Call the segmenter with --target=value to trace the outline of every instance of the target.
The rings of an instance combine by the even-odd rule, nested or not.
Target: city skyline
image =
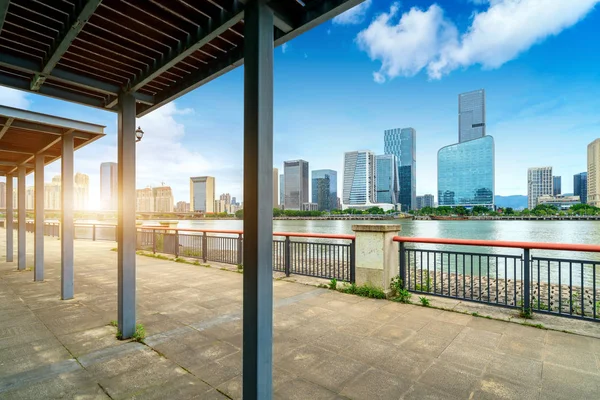
[[[600,12],[589,3],[576,8],[555,1],[547,5],[544,23],[528,24],[517,27],[514,35],[489,42],[489,54],[470,46],[466,64],[449,63],[443,71],[439,70],[443,46],[432,30],[419,37],[416,28],[431,20],[435,27],[448,26],[456,28],[456,34],[481,38],[486,32],[468,30],[485,17],[501,16],[522,22],[529,0],[507,10],[500,5],[506,1],[481,1],[447,2],[435,7],[433,1],[410,1],[392,10],[393,1],[374,1],[353,24],[328,22],[289,42],[285,48],[275,48],[274,165],[280,167],[284,160],[308,158],[313,169],[343,170],[343,153],[348,150],[368,148],[383,155],[383,144],[372,139],[381,131],[400,124],[411,125],[419,132],[417,194],[437,193],[436,151],[456,138],[457,94],[478,88],[485,88],[487,105],[486,131],[498,139],[496,150],[497,168],[496,195],[527,194],[526,179],[513,179],[516,175],[524,178],[531,163],[531,148],[537,157],[554,160],[554,174],[569,177],[586,170],[585,151],[587,145],[599,136],[597,117],[600,101],[594,94],[600,89],[596,68],[600,60],[600,43],[587,39],[600,25]],[[137,144],[137,187],[155,186],[164,180],[173,187],[175,200],[187,199],[187,178],[180,173],[216,176],[220,190],[242,198],[242,67],[206,85],[202,93],[193,92],[136,122],[146,131],[143,140]],[[0,99],[4,104],[42,112],[52,112],[68,118],[84,119],[107,126],[106,137],[75,154],[75,168],[90,176],[90,200],[99,199],[99,163],[116,160],[116,114],[110,113],[21,92],[1,88]],[[562,192],[573,192],[571,179],[564,178]],[[59,164],[51,164],[45,170],[50,176],[59,172]],[[416,29],[396,29],[402,19]],[[487,39],[501,29],[492,23]],[[388,38],[394,39],[389,49],[379,46]],[[284,69],[295,79],[288,79],[277,72]],[[386,14],[392,16],[384,22],[376,17]],[[416,43],[415,47],[403,48],[407,43]],[[341,178],[337,189],[341,193]],[[430,43],[430,48],[419,44]]]

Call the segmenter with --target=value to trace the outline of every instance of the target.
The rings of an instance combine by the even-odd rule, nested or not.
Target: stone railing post
[[[356,284],[360,286],[366,284],[381,288],[388,295],[390,292],[390,285],[392,278],[399,274],[399,256],[398,243],[393,241],[393,237],[397,235],[401,230],[401,225],[397,224],[366,224],[362,225],[353,225],[352,229],[355,233],[356,237],[355,247],[356,267],[355,272],[356,280]]]

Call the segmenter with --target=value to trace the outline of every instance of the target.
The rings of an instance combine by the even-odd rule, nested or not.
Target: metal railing
[[[349,282],[354,282],[355,268],[355,237],[351,235],[335,235],[300,233],[291,233],[275,232],[273,243],[273,270],[285,273],[287,277],[292,274],[310,276]],[[243,266],[243,232],[235,230],[210,230],[151,227],[138,227],[137,245],[138,249],[158,253],[170,254],[176,257],[183,257],[194,258],[206,262],[210,261]]]
[[[589,253],[600,253],[600,246],[475,240],[415,238],[395,236],[394,241],[399,242],[400,261],[399,274],[405,288],[412,292],[447,297],[499,306],[522,309],[526,312],[537,312],[590,320],[600,322],[600,260],[583,260],[564,258],[537,257],[531,254],[531,250],[570,251]],[[407,247],[408,243],[423,244],[521,249],[521,255],[467,252]]]

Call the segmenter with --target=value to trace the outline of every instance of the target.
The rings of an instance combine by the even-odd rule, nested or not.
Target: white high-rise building
[[[343,195],[342,203],[347,206],[366,205],[376,203],[375,178],[375,154],[371,151],[354,151],[345,153],[344,158]]]
[[[118,174],[117,163],[111,162],[101,163],[100,170],[100,193],[101,205],[103,210],[109,210],[113,211],[118,209]]]
[[[588,151],[587,162],[588,166],[587,179],[587,204],[597,207],[600,207],[600,139],[597,139],[588,145]]]
[[[194,212],[211,213],[215,212],[214,205],[215,207],[215,178],[208,176],[203,176],[199,177],[190,177],[190,211]]]
[[[539,197],[544,196],[553,196],[553,172],[552,167],[535,167],[528,169],[528,208],[531,210],[537,206]]]

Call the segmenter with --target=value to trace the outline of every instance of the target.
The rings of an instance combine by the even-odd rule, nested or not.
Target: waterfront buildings
[[[285,190],[284,207],[287,210],[300,210],[303,203],[309,203],[309,163],[304,160],[284,161],[284,186]]]
[[[416,201],[416,209],[419,210],[426,207],[431,207],[431,208],[435,207],[434,196],[430,194],[426,194],[422,196],[417,196]]]
[[[174,211],[174,201],[171,187],[167,186],[164,186],[151,188],[151,187],[136,190],[136,211],[142,212],[146,212],[169,213]]]
[[[483,89],[473,91],[459,94],[458,97],[459,129],[459,143],[484,137],[486,133],[485,90]]]
[[[587,176],[587,204],[597,207],[600,207],[600,139],[597,139],[588,145],[587,163],[588,167]]]
[[[175,212],[185,213],[190,212],[190,203],[183,201],[178,201],[175,207]]]
[[[574,195],[581,197],[581,204],[587,204],[588,186],[588,172],[583,172],[578,174],[574,175]]]
[[[561,195],[551,196],[546,195],[540,196],[537,200],[538,204],[542,204],[555,206],[561,210],[565,210],[569,209],[572,205],[581,204],[580,196],[565,196]]]
[[[494,210],[495,196],[495,144],[492,136],[486,136],[485,115],[485,91],[481,89],[475,91],[459,94],[458,98],[459,102],[459,142],[442,148],[438,152],[438,206],[463,206],[469,208],[476,206],[484,206]]]
[[[492,136],[485,136],[480,138],[450,145],[438,150],[438,200],[439,206],[463,206],[469,208],[476,206],[483,206],[494,209],[495,173],[495,144]]]
[[[34,208],[34,186],[30,186],[26,187],[26,202],[25,202],[27,211],[28,210],[33,210]]]
[[[399,189],[398,200],[392,204],[399,203],[402,211],[407,211],[413,209],[416,204],[416,131],[412,128],[404,128],[402,129],[392,129],[384,131],[384,154],[395,154],[398,167],[398,175]]]
[[[301,209],[303,211],[318,211],[319,207],[320,206],[316,203],[311,202],[307,202],[302,204]]]
[[[89,203],[89,175],[77,172],[74,177],[74,189],[75,195],[74,204],[75,210],[87,210]]]
[[[285,183],[284,174],[280,174],[279,177],[279,204],[280,208],[284,208],[285,200]]]
[[[164,213],[174,212],[174,198],[172,192],[171,186],[165,186],[163,182],[163,185],[159,187],[155,187],[152,189],[153,193],[155,207],[155,212]]]
[[[277,168],[273,168],[273,208],[278,208],[279,206],[279,175],[278,170]]]
[[[397,204],[399,197],[399,187],[397,157],[393,154],[375,155],[375,199],[376,203]]]
[[[531,210],[537,206],[539,197],[544,196],[553,196],[553,182],[552,167],[535,167],[528,169],[528,208]]]
[[[215,178],[208,176],[202,176],[198,177],[190,177],[190,212],[214,213],[215,188]]]
[[[155,205],[153,193],[151,186],[143,189],[136,189],[136,211],[141,212],[155,212]]]
[[[369,151],[354,151],[345,153],[344,159],[343,195],[342,202],[344,206],[361,206],[376,203],[375,194],[375,175],[374,170],[375,156],[373,152]]]
[[[221,213],[234,214],[238,210],[238,206],[236,202],[235,203],[235,198],[232,199],[229,193],[222,193],[217,201],[216,199],[215,202],[214,213]]]
[[[52,178],[51,182],[46,182],[44,185],[44,206],[45,210],[61,210],[61,175],[57,175]],[[16,202],[12,204],[17,204]]]
[[[561,195],[562,191],[562,187],[561,182],[562,181],[561,176],[553,176],[553,196],[556,196]]]
[[[100,165],[100,197],[102,210],[118,210],[117,200],[118,202],[118,176],[117,163],[111,162],[105,162]]]
[[[312,203],[318,204],[318,211],[330,211],[337,208],[337,172],[333,170],[324,169],[322,170],[316,170],[312,171]]]

